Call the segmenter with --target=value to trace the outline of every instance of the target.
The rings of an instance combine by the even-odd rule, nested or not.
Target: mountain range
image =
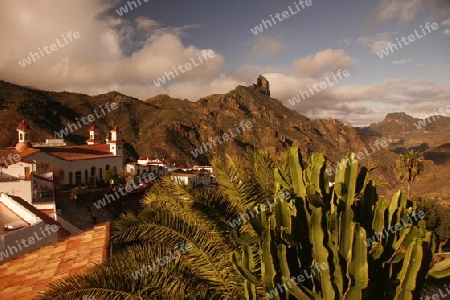
[[[123,132],[127,153],[131,160],[141,156],[154,156],[167,159],[172,162],[187,165],[208,164],[214,155],[242,155],[246,147],[264,148],[272,152],[279,152],[292,145],[298,146],[305,157],[316,151],[325,153],[333,164],[348,152],[360,152],[369,148],[377,140],[388,140],[388,147],[378,149],[361,161],[362,165],[378,164],[376,175],[387,192],[398,187],[393,171],[397,154],[411,147],[421,150],[429,161],[428,171],[433,174],[450,166],[450,134],[450,118],[443,116],[418,129],[414,124],[421,121],[404,113],[389,113],[383,121],[363,128],[352,127],[334,119],[310,119],[284,106],[282,102],[270,97],[269,82],[261,75],[253,86],[239,86],[225,94],[216,94],[204,97],[194,102],[184,99],[173,98],[167,95],[160,95],[143,101],[114,91],[96,96],[66,92],[51,92],[0,81],[0,147],[15,145],[17,138],[15,128],[23,118],[31,124],[33,142],[40,142],[47,138],[54,138],[58,132],[69,124],[77,122],[108,102],[116,102],[119,107],[91,123],[98,127],[104,138],[116,124]],[[70,144],[83,144],[87,137],[88,124],[70,133],[65,139]],[[237,134],[236,130],[241,122],[251,122],[252,128]],[[216,144],[199,155],[193,155],[195,149],[208,143],[212,145]],[[217,143],[217,137],[231,131],[235,133],[233,138]],[[436,183],[431,191],[436,191]]]

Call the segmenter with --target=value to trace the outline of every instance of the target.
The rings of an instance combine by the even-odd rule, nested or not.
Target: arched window
[[[75,174],[75,183],[76,185],[80,185],[82,182],[82,176],[81,171],[77,171]]]
[[[91,176],[96,176],[96,169],[94,165],[91,169]]]
[[[28,135],[29,134],[25,133],[25,140],[28,140]]]
[[[109,170],[110,169],[110,165],[108,163],[105,168],[105,170]]]
[[[23,140],[23,135],[24,134],[20,133],[19,138],[21,140]]]

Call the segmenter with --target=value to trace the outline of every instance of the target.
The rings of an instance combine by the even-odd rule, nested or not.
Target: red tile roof
[[[16,153],[17,154],[21,157],[21,160],[26,157],[31,155],[37,152],[39,152],[39,150],[34,148],[28,148],[23,151],[19,152],[17,151],[15,147],[7,147],[9,148],[1,149],[0,150],[0,157],[3,157],[3,160],[6,160],[6,164],[11,165],[11,161],[7,159],[10,153],[13,157]],[[12,156],[11,159],[14,163],[14,159]],[[5,163],[2,161],[0,161],[0,163]]]
[[[78,274],[87,268],[96,264],[105,262],[107,257],[110,233],[110,223],[102,223],[89,230],[28,253],[20,257],[6,262],[0,266],[0,299],[17,300],[28,300],[33,298],[41,291],[45,290],[48,285],[52,282],[68,275]]]
[[[89,128],[88,132],[89,131],[99,132],[100,130],[94,125],[93,125]]]
[[[18,125],[19,126],[15,129],[18,130],[31,130],[31,128],[28,123],[24,120]]]
[[[77,160],[94,159],[104,157],[114,157],[115,155],[110,152],[110,146],[107,144],[97,144],[95,145],[81,145],[71,146],[49,147],[45,147],[39,148],[40,151],[59,158],[65,160]]]
[[[116,124],[111,131],[112,132],[122,132]]]
[[[193,178],[197,176],[197,174],[189,173],[173,172],[169,174],[171,175],[169,176],[180,177],[184,177]]]

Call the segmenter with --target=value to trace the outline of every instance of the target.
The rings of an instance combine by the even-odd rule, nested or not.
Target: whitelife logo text
[[[381,141],[377,139],[374,143],[374,145],[371,144],[373,143],[369,143],[369,146],[372,151],[372,152],[365,147],[362,149],[363,151],[358,152],[357,157],[359,161],[360,161],[372,155],[377,151],[381,151],[380,146],[384,148],[388,147],[388,142],[386,139],[382,139]],[[342,164],[338,163],[336,164],[335,164],[327,170],[328,175],[331,176],[337,173],[338,170],[342,170],[345,166],[345,164]],[[352,160],[347,160],[347,165],[350,166],[352,165]]]
[[[216,53],[212,50],[203,50],[202,54],[197,53],[197,57],[199,62],[197,64],[195,58],[191,58],[192,64],[189,62],[187,62],[183,65],[179,64],[178,67],[173,66],[174,71],[176,75],[172,72],[171,71],[167,72],[166,70],[165,74],[161,77],[160,77],[153,81],[157,87],[158,87],[166,83],[166,79],[167,77],[167,82],[179,76],[178,70],[183,74],[195,67],[199,66],[205,62],[208,61],[208,57],[210,58],[214,58]],[[185,69],[182,68],[184,67]]]
[[[68,39],[72,42],[77,39],[81,37],[79,32],[77,31],[73,32],[73,34],[70,30],[67,34],[67,39],[65,35],[63,34],[62,36],[65,43],[61,43],[58,37],[56,40],[57,44],[52,44],[49,46],[44,46],[42,50],[39,46],[38,48],[38,52],[40,53],[36,53],[30,52],[29,56],[21,61],[18,62],[21,67],[24,68],[29,65],[31,65],[32,61],[35,62],[40,59],[44,57],[43,49],[47,55],[58,50],[59,49],[64,47],[70,43],[67,40]]]
[[[237,134],[235,134],[233,134],[233,130],[231,128],[227,130],[230,134],[225,133],[221,136],[217,135],[215,137],[216,140],[221,144],[229,139],[231,134],[232,139],[233,138],[237,136],[236,135],[241,133],[241,132],[235,123],[235,127]],[[196,157],[201,154],[203,154],[214,147],[208,142],[203,142],[201,147],[195,148],[191,153],[194,157]],[[239,125],[242,128],[242,134],[247,129],[245,128],[249,129],[253,127],[253,124],[249,121],[247,121],[244,126],[244,121],[241,121]],[[215,148],[217,146],[215,141],[213,139],[212,143],[213,143]],[[209,146],[209,150],[207,147],[205,146]],[[204,147],[204,152],[203,150]]]
[[[274,19],[273,15],[270,15],[270,20],[271,18],[272,22],[269,20],[261,20],[262,23],[255,27],[250,29],[253,34],[256,35],[263,32],[265,27],[265,29],[267,29],[277,24],[275,18],[280,22],[298,13],[302,10],[303,10],[312,5],[312,0],[308,0],[304,1],[303,0],[299,0],[298,3],[294,2],[295,7],[296,11],[290,6],[288,6],[288,10],[284,11],[280,14],[281,13],[276,13]]]
[[[117,109],[118,107],[117,103],[115,102],[111,103],[107,102],[104,104],[105,105],[100,107],[101,114],[97,113],[97,109],[94,109],[93,114],[91,114],[86,117],[82,116],[80,119],[76,118],[77,122],[75,123],[67,123],[65,128],[57,132],[55,130],[54,134],[59,137],[58,138],[62,139],[63,137],[68,135],[70,129],[70,133],[72,133],[82,127],[81,123],[82,121],[84,125],[87,125],[93,122],[97,119],[101,118],[113,110]],[[106,113],[105,111],[106,108]]]
[[[427,35],[427,33],[421,24],[420,28],[421,28],[424,35],[420,35],[417,30],[413,30],[415,34],[410,34],[407,38],[403,36],[400,40],[402,41],[405,46],[408,45],[416,40],[416,36],[418,40],[419,39]],[[389,43],[387,47],[377,52],[377,55],[381,58],[382,58],[399,49],[395,43],[393,44]],[[430,24],[428,21],[425,25],[426,30],[427,29],[428,33],[431,33],[431,29],[436,31],[439,27],[437,23],[435,22]],[[400,39],[396,38],[397,43],[400,48],[402,48],[402,43],[398,40]],[[408,39],[409,43],[405,40]]]
[[[337,70],[335,75],[332,71],[332,75],[334,79],[334,82],[331,82],[328,77],[328,76],[325,78],[327,82],[321,82],[318,84],[314,83],[312,89],[310,85],[308,85],[308,86],[310,94],[308,91],[300,91],[297,95],[287,101],[292,105],[294,105],[311,96],[315,94],[314,93],[313,89],[317,92],[319,92],[325,89],[329,86],[331,86],[338,82],[338,80],[336,76],[337,75],[341,81],[343,79],[342,75],[346,78],[350,76],[350,72],[346,69],[342,71],[341,72],[341,69]],[[301,95],[302,99],[299,99]]]
[[[440,118],[440,114],[439,116],[437,111],[436,113],[436,108],[434,111],[434,115],[432,116],[428,116],[422,120],[420,120],[416,123],[414,123],[417,129],[421,129],[422,125],[424,128],[427,124],[427,120],[429,124],[430,122],[431,124],[431,118],[435,121]],[[440,112],[442,116],[447,116],[445,115],[450,114],[450,105],[447,105],[445,109],[447,111],[444,111],[444,108],[440,107],[439,110],[439,114]]]

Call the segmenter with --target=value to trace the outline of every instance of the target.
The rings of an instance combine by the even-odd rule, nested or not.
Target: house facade
[[[58,175],[60,181],[59,184],[75,186],[84,185],[96,185],[97,182],[103,180],[103,172],[111,168],[119,172],[123,169],[124,165],[122,131],[116,126],[111,130],[107,144],[98,138],[98,128],[92,126],[89,130],[89,139],[86,140],[86,145],[60,146],[37,144],[33,147],[31,143],[31,128],[26,121],[22,121],[16,129],[18,133],[18,142],[15,148],[11,147],[4,150],[12,153],[12,157],[18,157],[22,160],[32,161],[36,161],[36,171],[39,173],[52,172]]]

